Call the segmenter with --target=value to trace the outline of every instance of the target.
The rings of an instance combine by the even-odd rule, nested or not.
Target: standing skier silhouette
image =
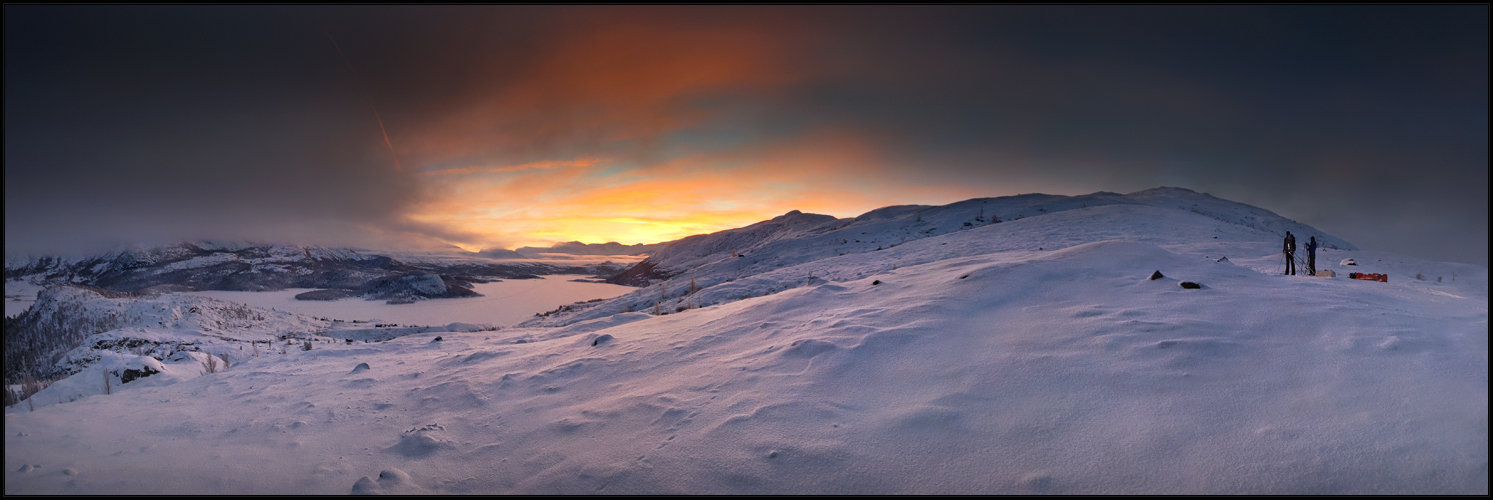
[[[1313,235],[1305,247],[1308,253],[1307,266],[1308,276],[1315,276],[1315,251],[1319,245]]]
[[[1283,252],[1285,253],[1286,267],[1285,275],[1295,275],[1294,252],[1296,250],[1295,237],[1287,230],[1284,242]]]

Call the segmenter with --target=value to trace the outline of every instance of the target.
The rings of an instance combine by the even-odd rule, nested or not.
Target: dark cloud
[[[1487,245],[1487,7],[1155,7],[949,8],[924,10],[921,23],[868,22],[847,27],[852,47],[876,46],[840,81],[823,82],[800,98],[824,120],[855,124],[877,138],[902,145],[890,157],[942,182],[1061,184],[1069,195],[1101,189],[1124,192],[1160,185],[1180,185],[1277,210],[1370,248],[1486,265]]]
[[[468,190],[415,172],[603,159],[597,168],[551,176],[604,188],[606,175],[753,174],[780,180],[811,172],[815,183],[835,178],[876,200],[910,192],[989,196],[1036,191],[1073,194],[1178,185],[1275,210],[1368,248],[1487,265],[1488,10],[1486,6],[1351,6],[605,7],[198,7],[6,6],[6,252],[110,239],[255,236],[353,242],[371,233],[498,246],[503,238],[432,216],[433,207],[459,207]],[[469,199],[518,204],[544,190],[548,177],[528,177],[526,183]],[[586,189],[556,184],[571,199],[585,199]],[[396,172],[384,130],[405,169]],[[897,203],[956,201],[919,198]]]
[[[6,7],[6,250],[46,250],[99,240],[159,242],[199,237],[317,240],[350,243],[357,227],[385,228],[402,222],[404,209],[422,195],[407,173],[397,172],[381,138],[371,106],[321,30],[297,9],[136,7]]]

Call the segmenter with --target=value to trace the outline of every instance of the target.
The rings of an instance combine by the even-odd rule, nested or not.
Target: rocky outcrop
[[[650,260],[645,260],[628,269],[605,280],[605,282],[620,285],[641,287],[648,286],[651,282],[667,279],[668,275],[657,269],[657,263]]]

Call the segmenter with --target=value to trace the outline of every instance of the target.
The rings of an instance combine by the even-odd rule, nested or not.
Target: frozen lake
[[[37,293],[44,287],[20,281],[6,281],[4,289],[4,314],[7,318],[19,315],[27,309],[35,302]]]
[[[390,305],[381,300],[373,301],[354,298],[332,301],[303,301],[294,299],[295,295],[313,289],[292,289],[270,292],[215,291],[188,292],[189,294],[242,303],[255,307],[270,308],[318,317],[347,320],[369,320],[406,325],[443,325],[455,322],[472,323],[487,323],[497,326],[509,326],[533,317],[537,313],[553,310],[559,306],[587,300],[614,297],[635,290],[631,287],[602,283],[588,283],[569,281],[587,276],[574,275],[552,275],[530,280],[508,280],[474,285],[474,290],[484,296],[469,298],[434,299],[407,304]]]

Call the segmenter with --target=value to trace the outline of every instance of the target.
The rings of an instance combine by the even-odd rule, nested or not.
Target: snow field
[[[793,213],[746,228],[688,238],[650,257],[669,278],[642,289],[492,332],[471,324],[373,329],[241,306],[201,307],[200,298],[113,299],[43,302],[89,319],[122,318],[126,325],[91,339],[115,341],[138,337],[198,346],[160,373],[102,394],[103,367],[147,362],[133,355],[80,348],[76,355],[100,359],[56,388],[100,388],[74,403],[6,408],[6,494],[271,494],[422,493],[825,494],[1487,494],[1487,268],[1364,251],[1268,211],[1166,187],[1128,195],[1024,196],[966,201],[942,207],[886,207],[851,220]],[[320,325],[338,338],[240,360],[223,372],[193,375],[192,364],[212,353]],[[1318,268],[1338,270],[1339,278],[1281,276],[1280,232],[1340,244],[1318,252]],[[1348,271],[1390,273],[1389,284],[1345,279]],[[445,316],[428,324],[492,322]],[[387,308],[474,300],[448,299]]]
[[[1274,250],[1259,239],[1201,249],[1188,237],[1120,241],[1107,238],[1102,210],[1072,237],[1010,222],[907,243],[889,251],[832,257],[706,288],[705,307],[662,316],[633,312],[542,328],[411,335],[380,343],[333,344],[245,360],[225,372],[24,412],[6,409],[6,493],[662,493],[1487,494],[1487,270],[1452,283],[1284,277],[1260,272]],[[1198,291],[1180,288],[1180,279],[1204,284]],[[1239,254],[1217,263],[1213,249]]]

